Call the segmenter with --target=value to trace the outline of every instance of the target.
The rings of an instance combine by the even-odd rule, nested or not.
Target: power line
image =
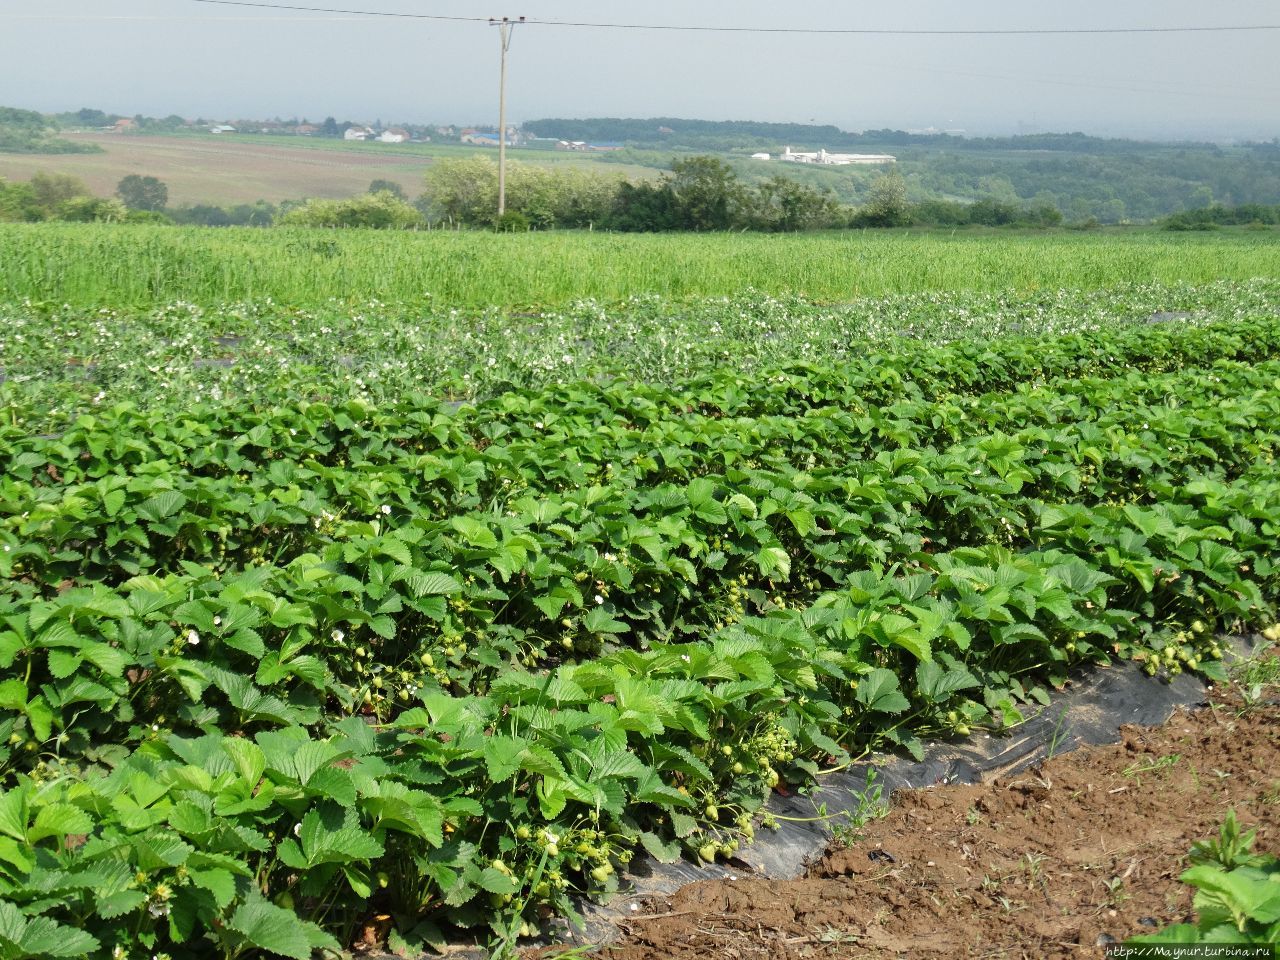
[[[976,29],[903,29],[767,27],[712,25],[693,25],[574,21],[528,18],[524,22],[529,25],[559,27],[680,32],[765,34],[903,36],[1021,36],[1066,35],[1174,34],[1278,31],[1280,24],[1165,27]],[[433,21],[489,23],[488,17],[345,9],[257,2],[253,0],[191,0],[198,3],[275,10]]]
[[[56,14],[12,14],[2,13],[0,20],[65,22],[72,23],[106,22],[177,23],[211,24],[230,23],[374,23],[379,21],[375,18],[355,16],[339,16],[307,17],[295,15],[287,15],[275,17],[254,15],[222,16],[109,15],[105,14],[72,15]]]
[[[195,2],[223,6],[231,6],[273,10],[284,10],[315,13],[327,13],[331,14],[439,21],[488,23],[490,18],[473,16],[453,16],[381,11],[366,11],[252,2],[248,0],[191,0]]]

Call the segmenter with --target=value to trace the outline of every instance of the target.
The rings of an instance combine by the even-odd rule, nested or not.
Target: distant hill
[[[1122,153],[1153,146],[1150,142],[1097,137],[1078,132],[1033,134],[1007,137],[969,137],[945,133],[915,133],[889,128],[855,132],[845,131],[833,125],[747,121],[714,121],[663,117],[642,119],[601,118],[581,119],[555,118],[526,121],[522,128],[535,136],[590,141],[621,141],[648,148],[677,145],[690,147],[725,148],[726,144],[789,144],[795,146],[824,146],[829,149],[897,146],[981,150],[1028,150],[1073,153]],[[1183,148],[1206,148],[1211,144],[1178,144]]]
[[[1093,217],[1103,222],[1147,221],[1216,203],[1231,206],[1280,204],[1280,141],[1229,146],[1207,143],[1167,143],[1096,137],[1081,133],[1049,133],[1004,137],[968,137],[938,133],[917,134],[889,129],[849,132],[830,125],[660,118],[540,119],[524,123],[525,131],[536,136],[573,140],[622,142],[627,149],[601,157],[605,161],[665,167],[674,156],[709,152],[727,157],[744,180],[751,183],[781,172],[815,187],[827,189],[845,203],[862,203],[879,169],[850,167],[818,168],[749,159],[756,152],[778,153],[784,148],[892,154],[913,202],[994,200],[1017,206],[1048,204],[1075,221]]]

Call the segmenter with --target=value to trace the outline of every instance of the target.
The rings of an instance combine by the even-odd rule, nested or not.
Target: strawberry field
[[[1123,285],[1096,292],[904,294],[834,306],[756,295],[675,301],[646,297],[521,315],[367,303],[290,308],[266,301],[103,310],[28,301],[3,306],[0,556],[0,956],[307,957],[365,942],[410,956],[464,930],[506,945],[618,889],[634,856],[713,861],[752,841],[766,795],[871,750],[919,751],[921,740],[1014,726],[1075,669],[1132,657],[1157,677],[1193,670],[1217,677],[1223,632],[1272,625],[1280,587],[1280,283],[1246,282]]]

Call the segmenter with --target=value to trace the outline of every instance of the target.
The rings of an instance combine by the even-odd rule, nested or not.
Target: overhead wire
[[[559,20],[527,17],[520,21],[523,25],[624,30],[766,34],[902,36],[1015,36],[1207,33],[1277,31],[1279,24],[1063,28],[1012,28],[970,29],[942,28],[794,27],[750,26],[720,24],[708,25]],[[194,2],[211,5],[358,16],[434,21],[488,23],[495,19],[490,17],[336,8],[294,4],[268,3],[257,0],[190,0]]]

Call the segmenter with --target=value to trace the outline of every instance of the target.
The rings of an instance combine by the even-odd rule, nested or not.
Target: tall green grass
[[[474,232],[389,233],[360,231],[213,229],[61,224],[0,224],[0,300],[58,301],[80,306],[141,306],[182,300],[205,303],[270,297],[280,303],[305,305],[327,300],[417,301],[428,294],[436,303],[469,307],[553,305],[588,296],[609,301],[647,292],[675,297],[732,294],[751,288],[770,294],[798,294],[829,302],[886,294],[949,290],[1031,290],[1048,287],[1094,288],[1133,282],[1191,282],[1280,276],[1280,242],[1272,233],[1175,234],[1153,233],[955,234],[900,232],[834,233],[793,236],[737,235],[621,235],[594,233],[541,233],[508,235]]]

